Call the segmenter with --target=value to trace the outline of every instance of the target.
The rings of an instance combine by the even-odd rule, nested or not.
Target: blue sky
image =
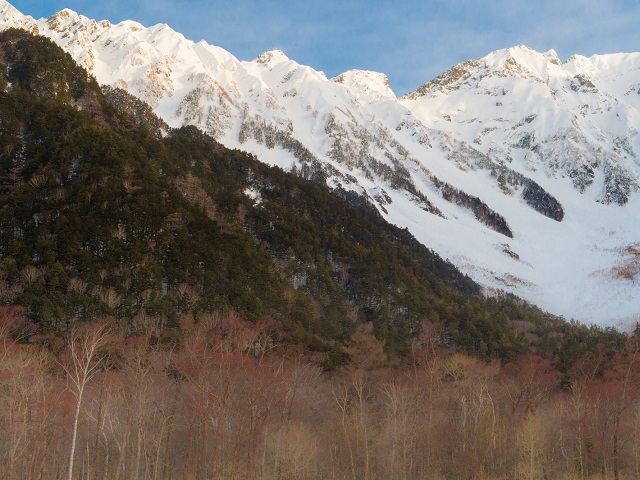
[[[37,18],[46,17],[66,7],[91,18],[116,22],[126,19],[135,20],[147,26],[164,22],[194,41],[204,40],[224,48],[241,60],[250,60],[264,51],[279,48],[295,61],[323,71],[330,77],[352,68],[372,70],[387,73],[392,89],[398,94],[408,93],[461,61],[481,57],[494,50],[522,44],[543,52],[553,48],[563,60],[574,54],[591,55],[595,54],[640,51],[640,0],[394,0],[326,0],[319,2],[288,0],[273,1],[215,0],[112,0],[101,2],[94,0],[8,0],[22,13]]]

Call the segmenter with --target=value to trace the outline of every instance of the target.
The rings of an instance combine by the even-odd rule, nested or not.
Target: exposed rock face
[[[521,46],[492,53],[482,59],[463,63],[399,100],[428,126],[448,131],[458,139],[474,144],[477,149],[524,172],[541,170],[550,178],[568,177],[579,192],[583,193],[597,185],[598,190],[591,192],[597,201],[624,205],[638,189],[638,165],[636,152],[640,146],[637,136],[639,99],[633,94],[639,78],[640,54],[600,56],[589,59],[575,56],[562,64],[553,50],[542,54]]]

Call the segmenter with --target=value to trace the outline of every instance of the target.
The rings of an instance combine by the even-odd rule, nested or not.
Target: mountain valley
[[[249,151],[260,160],[308,178],[320,179],[335,190],[353,192],[370,203],[391,223],[409,230],[417,239],[468,274],[489,293],[499,290],[511,292],[553,313],[582,321],[608,325],[633,323],[637,316],[637,250],[640,233],[638,189],[640,138],[640,53],[586,57],[575,56],[563,63],[553,51],[542,54],[521,46],[491,53],[484,58],[462,63],[416,90],[397,99],[383,74],[352,70],[329,80],[323,73],[289,59],[282,51],[266,52],[250,62],[237,60],[231,53],[202,41],[194,43],[164,24],[148,27],[129,21],[118,24],[91,20],[67,9],[41,21],[23,15],[4,1],[0,13],[1,27],[17,27],[50,37],[103,84],[124,90],[147,103],[172,128],[193,124],[226,146]]]

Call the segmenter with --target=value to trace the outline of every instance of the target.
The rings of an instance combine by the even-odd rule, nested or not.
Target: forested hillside
[[[159,123],[150,124],[144,115],[129,116],[131,102],[109,103],[93,79],[50,41],[11,29],[0,36],[1,59],[5,62],[2,97],[0,242],[3,302],[28,306],[29,315],[41,332],[63,333],[79,322],[100,319],[111,324],[122,336],[149,335],[164,343],[180,342],[180,321],[186,314],[195,320],[234,313],[251,322],[274,321],[277,335],[315,351],[331,352],[328,368],[346,360],[343,349],[359,324],[371,322],[375,334],[391,357],[406,355],[411,341],[428,324],[438,327],[448,347],[491,358],[508,359],[527,350],[528,339],[514,330],[513,321],[530,322],[538,328],[555,321],[531,308],[517,308],[508,300],[488,301],[480,296],[478,286],[405,232],[387,224],[374,210],[359,202],[359,209],[315,183],[264,165],[244,152],[228,150],[194,128],[183,128],[161,138]]]

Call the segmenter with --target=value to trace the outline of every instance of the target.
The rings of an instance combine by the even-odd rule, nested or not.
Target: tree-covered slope
[[[584,331],[586,327],[572,326],[508,299],[485,300],[476,284],[404,231],[386,223],[375,209],[351,204],[320,185],[262,163],[247,153],[229,150],[191,126],[158,137],[160,124],[127,114],[126,101],[116,106],[106,99],[96,82],[51,42],[13,29],[0,33],[0,179],[0,302],[25,305],[42,331],[63,332],[76,322],[101,318],[114,324],[123,335],[146,334],[161,341],[179,341],[181,318],[209,321],[232,311],[251,322],[267,321],[281,340],[305,345],[310,350],[328,352],[327,367],[344,360],[343,347],[349,344],[358,324],[372,322],[375,334],[390,355],[403,355],[427,325],[435,325],[441,345],[490,358],[508,359],[532,346],[552,356],[570,335],[558,334],[553,341],[540,342],[546,331],[567,328]],[[620,342],[615,332],[597,330],[597,340],[603,333]],[[513,326],[527,324],[526,333]]]

